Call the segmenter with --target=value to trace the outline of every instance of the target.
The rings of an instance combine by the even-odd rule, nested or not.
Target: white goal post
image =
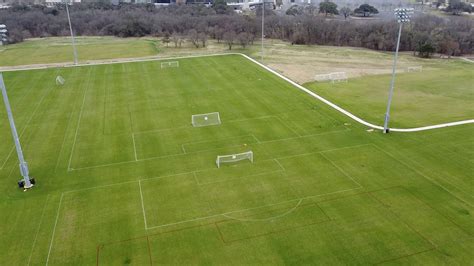
[[[241,153],[228,155],[221,155],[217,156],[216,163],[217,167],[220,168],[220,165],[223,163],[231,163],[243,160],[250,160],[253,164],[253,153],[252,151],[248,151],[248,152]]]
[[[332,83],[339,82],[347,82],[348,80],[346,72],[336,72],[329,74],[331,75],[331,79]]]
[[[179,67],[179,62],[177,61],[170,61],[166,62],[161,62],[161,67],[162,69],[165,68]]]
[[[65,79],[61,76],[57,76],[56,79],[56,85],[64,85],[65,81]]]
[[[410,66],[412,67],[407,67],[406,72],[421,72],[423,71],[423,67],[421,66]]]
[[[198,114],[192,115],[192,123],[193,127],[201,127],[206,126],[217,125],[221,124],[221,121],[219,112],[211,112],[213,113]]]
[[[339,82],[347,82],[348,79],[347,76],[346,72],[335,72],[333,73],[316,75],[315,77],[315,81],[322,82],[327,81],[331,81],[332,83]]]

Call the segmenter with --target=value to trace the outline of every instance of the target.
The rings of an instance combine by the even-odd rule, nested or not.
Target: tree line
[[[201,5],[176,5],[158,8],[151,5],[122,5],[116,6],[101,2],[77,4],[70,7],[71,17],[76,36],[107,36],[130,37],[153,36],[160,37],[166,45],[180,46],[185,41],[191,43],[197,48],[205,46],[209,38],[226,43],[231,50],[236,44],[245,47],[253,42],[261,33],[260,11],[245,15],[237,14],[221,1],[216,1],[212,8]],[[394,51],[398,26],[395,19],[385,20],[371,20],[359,19],[347,20],[320,15],[307,6],[303,11],[292,14],[277,14],[269,10],[265,10],[265,38],[281,39],[296,44],[317,45],[351,46],[387,51]],[[419,56],[428,57],[435,53],[450,55],[472,54],[474,40],[474,23],[472,19],[459,16],[445,17],[421,14],[414,17],[411,23],[405,26],[401,41],[401,50],[412,51]],[[11,8],[0,10],[0,23],[7,24],[10,42],[21,42],[24,38],[58,36],[68,36],[69,30],[64,6],[49,8],[38,6],[15,5]]]

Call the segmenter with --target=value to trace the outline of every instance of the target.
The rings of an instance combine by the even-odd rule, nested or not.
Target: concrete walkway
[[[42,69],[62,67],[71,67],[88,66],[134,62],[139,62],[163,60],[180,59],[215,56],[234,55],[238,55],[242,56],[274,74],[301,90],[335,109],[359,123],[373,129],[383,130],[383,126],[376,125],[368,122],[360,118],[339,106],[326,99],[304,87],[267,66],[244,54],[240,53],[222,53],[220,54],[213,54],[189,56],[173,57],[159,57],[157,56],[153,57],[135,58],[117,59],[98,61],[92,61],[75,65],[71,63],[44,64],[10,67],[0,67],[0,72],[6,72],[28,70]],[[423,131],[474,123],[474,119],[465,120],[446,123],[413,128],[390,128],[390,132],[414,132]],[[474,61],[467,58],[460,58],[460,59],[474,63]]]

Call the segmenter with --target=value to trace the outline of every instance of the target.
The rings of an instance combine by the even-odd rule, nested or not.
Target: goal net
[[[65,79],[61,76],[57,76],[56,79],[56,85],[64,85],[65,81]]]
[[[177,61],[169,61],[167,62],[161,62],[161,66],[162,70],[164,68],[168,68],[179,67],[179,62]]]
[[[248,152],[241,153],[228,155],[221,155],[217,156],[216,163],[217,167],[220,168],[221,164],[224,163],[231,163],[243,160],[250,160],[253,164],[253,153],[252,151],[248,151]]]
[[[410,66],[412,67],[407,67],[406,72],[422,72],[423,68],[422,66]]]
[[[346,72],[335,72],[330,74],[331,75],[331,79],[332,83],[339,82],[347,82],[348,78],[347,77]]]
[[[315,80],[319,82],[330,81],[333,83],[338,82],[347,82],[348,78],[347,77],[346,72],[335,72],[333,73],[316,75],[315,78]]]
[[[200,114],[192,115],[192,123],[193,127],[199,127],[206,126],[217,125],[221,124],[221,122],[219,112],[214,112],[212,113]]]
[[[315,77],[315,81],[322,82],[331,80],[331,75],[329,74],[319,74],[321,75],[316,75]]]

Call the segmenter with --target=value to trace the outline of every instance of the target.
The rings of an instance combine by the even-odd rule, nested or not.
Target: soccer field
[[[0,111],[0,265],[43,265],[262,264],[454,264],[473,265],[474,203],[472,182],[474,146],[473,124],[418,133],[384,135],[379,132],[368,132],[365,128],[240,55],[219,56],[179,59],[179,67],[162,68],[158,61],[3,73],[31,174],[37,179],[37,186],[25,193],[17,189],[18,167],[4,108]],[[221,124],[193,128],[191,115],[219,112]],[[216,156],[239,153],[253,151],[253,163],[248,160],[216,166]],[[63,86],[56,85],[55,79],[60,74],[66,81]]]

